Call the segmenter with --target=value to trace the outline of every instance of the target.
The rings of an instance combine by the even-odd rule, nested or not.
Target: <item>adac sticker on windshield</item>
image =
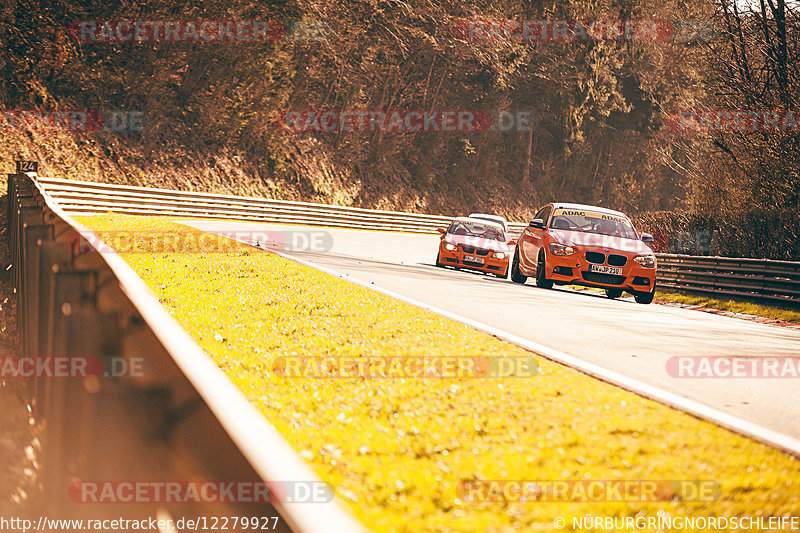
[[[555,210],[554,216],[562,215],[565,216],[581,216],[581,217],[615,221],[614,222],[626,223],[628,221],[625,217],[604,213],[582,210],[560,208]]]
[[[621,223],[625,223],[628,221],[623,217],[607,214],[601,214],[600,218],[603,219]]]
[[[565,209],[561,208],[562,209],[556,209],[554,215],[575,216],[581,216],[585,217],[587,212],[586,211],[578,210]]]

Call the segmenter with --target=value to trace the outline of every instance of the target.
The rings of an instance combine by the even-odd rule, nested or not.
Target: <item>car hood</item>
[[[550,233],[556,241],[564,245],[573,246],[580,246],[590,248],[600,248],[631,253],[639,255],[648,255],[653,253],[651,249],[640,240],[584,232],[563,230],[551,230]]]
[[[446,241],[458,245],[467,245],[499,252],[508,252],[508,248],[507,243],[490,239],[486,239],[478,237],[448,234],[445,237]]]

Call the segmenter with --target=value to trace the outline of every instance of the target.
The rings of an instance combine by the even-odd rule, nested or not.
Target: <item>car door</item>
[[[523,265],[530,269],[535,269],[538,259],[539,250],[543,244],[544,240],[544,234],[546,230],[548,220],[552,209],[552,205],[547,205],[538,211],[534,218],[543,220],[545,224],[545,229],[540,229],[529,226],[524,230],[520,240],[521,248],[520,255],[520,259]]]

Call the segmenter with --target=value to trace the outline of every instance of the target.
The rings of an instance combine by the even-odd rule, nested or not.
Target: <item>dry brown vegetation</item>
[[[0,9],[0,106],[6,110],[137,110],[147,114],[142,131],[79,133],[2,129],[0,157],[9,164],[13,156],[37,157],[49,175],[195,190],[208,190],[447,214],[476,210],[495,211],[514,219],[528,218],[541,203],[554,200],[601,204],[640,216],[646,230],[719,232],[715,253],[800,258],[797,234],[800,191],[797,133],[679,133],[667,126],[669,117],[682,109],[798,109],[797,13],[781,0],[753,1],[754,11],[743,12],[728,0],[503,0],[499,1],[303,0],[265,3],[243,0],[193,2],[68,0],[6,0]],[[285,110],[417,110],[527,111],[537,117],[531,131],[452,133],[288,133],[275,124]],[[281,20],[290,30],[297,23],[318,24],[323,33],[258,43],[82,43],[70,37],[67,27],[78,20]],[[458,31],[460,21],[478,18],[511,19],[650,19],[706,22],[677,39],[655,42],[525,42],[502,40],[475,42]]]

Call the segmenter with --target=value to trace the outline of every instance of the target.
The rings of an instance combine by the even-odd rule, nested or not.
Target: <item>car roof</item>
[[[453,220],[453,222],[459,221],[460,222],[465,222],[463,221],[477,223],[495,227],[505,232],[502,225],[496,222],[484,219],[467,217],[458,217]]]
[[[554,202],[553,205],[555,209],[562,208],[572,209],[591,210],[611,214],[622,216],[626,218],[629,217],[622,212],[598,206],[583,204],[570,203]]]
[[[492,219],[505,221],[505,218],[501,216],[497,215],[488,214],[482,213],[472,213],[468,216],[470,217],[474,217],[483,218],[483,217]]]

